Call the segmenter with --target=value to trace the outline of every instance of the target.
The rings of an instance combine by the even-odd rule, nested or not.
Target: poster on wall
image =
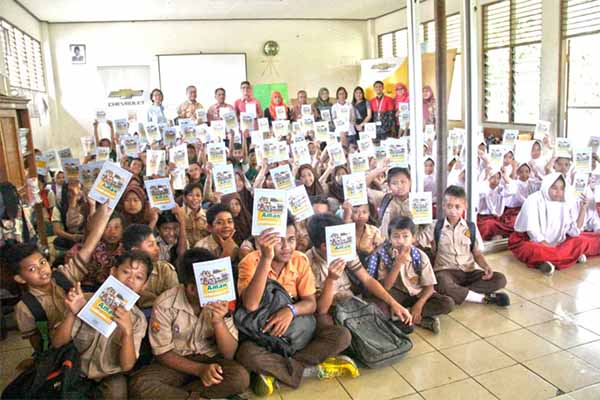
[[[71,44],[69,48],[70,48],[71,62],[73,64],[86,64],[86,46],[83,44]]]
[[[102,108],[106,111],[108,120],[129,115],[130,112],[136,112],[138,116],[145,116],[149,99],[150,87],[150,66],[146,65],[138,66],[101,66],[97,67],[98,74],[103,86],[103,92],[98,94],[98,98],[106,105]]]

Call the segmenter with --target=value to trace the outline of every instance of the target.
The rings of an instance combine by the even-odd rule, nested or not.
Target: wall
[[[41,29],[39,21],[26,11],[13,0],[2,0],[0,3],[0,16],[8,21],[37,40],[41,40]]]
[[[79,137],[91,133],[91,125],[102,94],[102,86],[97,73],[97,66],[136,65],[150,65],[152,86],[158,86],[157,54],[192,53],[197,52],[247,52],[248,78],[252,83],[288,82],[290,95],[301,89],[306,89],[310,96],[315,96],[320,86],[327,86],[334,90],[338,86],[352,87],[357,83],[359,75],[359,61],[368,55],[366,23],[353,21],[328,21],[308,20],[303,21],[194,21],[49,24],[49,43],[56,91],[57,125],[53,132],[51,144],[55,148],[71,145],[79,152]],[[270,39],[276,40],[280,46],[280,53],[275,59],[275,73],[266,72],[266,57],[262,53],[262,44]],[[69,44],[87,44],[87,64],[72,66],[69,53]],[[239,93],[229,93],[228,100],[232,103]],[[206,84],[217,87],[218,82],[211,82],[210,77],[206,77]]]

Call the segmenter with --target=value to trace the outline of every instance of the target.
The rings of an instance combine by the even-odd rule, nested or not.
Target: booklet
[[[289,165],[285,164],[275,168],[270,169],[269,173],[270,172],[275,188],[279,190],[286,190],[295,187],[295,180],[290,169]]]
[[[67,158],[73,158],[73,156],[70,148],[66,148],[64,149],[58,150],[58,156],[62,159],[60,160]]]
[[[187,124],[180,124],[180,130],[182,134],[183,140],[187,143],[196,143],[198,142],[198,138],[196,135],[196,127],[198,126],[193,123],[189,123]]]
[[[189,162],[187,150],[187,146],[185,143],[178,145],[169,149],[169,162],[175,164],[176,168],[180,170],[186,170],[189,166]]]
[[[529,140],[525,141],[515,141],[515,148],[514,157],[518,164],[520,165],[524,163],[528,163],[532,159],[531,155],[533,144],[536,142],[533,140]]]
[[[113,121],[113,125],[115,130],[115,132],[118,137],[123,135],[127,135],[129,132],[129,125],[128,120],[123,118],[124,119],[116,119]]]
[[[327,260],[328,266],[337,259],[341,259],[348,262],[357,259],[356,246],[356,237],[355,224],[353,223],[325,227],[327,254]]]
[[[256,103],[245,103],[245,112],[248,114],[253,116],[253,118],[257,118],[257,107]]]
[[[166,176],[167,169],[166,168],[166,150],[150,150],[152,149],[146,151],[146,158],[147,162],[146,169],[146,176]]]
[[[276,138],[280,138],[287,137],[287,135],[289,131],[289,121],[287,120],[274,120],[272,123],[273,132]]]
[[[335,166],[345,165],[347,161],[341,144],[336,142],[337,143],[328,143],[326,147],[330,158],[333,162]]]
[[[574,176],[573,183],[573,187],[576,195],[578,196],[585,195],[586,193],[587,186],[589,181],[589,175],[588,173],[576,172]]]
[[[68,182],[79,181],[80,177],[80,160],[77,158],[61,158],[62,164],[62,168],[65,174],[65,180]]]
[[[267,118],[260,118],[257,120],[258,124],[258,130],[262,132],[269,132],[270,130],[269,122]]]
[[[275,116],[277,120],[286,120],[287,118],[286,106],[276,106],[275,108],[276,114]]]
[[[282,190],[264,189],[255,189],[253,207],[252,236],[258,236],[265,230],[271,228],[282,237],[286,237],[287,211],[287,206],[286,191]]]
[[[373,142],[370,138],[366,138],[357,141],[358,146],[360,153],[364,154],[368,157],[374,157],[375,153]]]
[[[399,124],[400,129],[406,129],[410,121],[409,103],[399,103],[398,106],[399,110],[399,114],[398,118]]]
[[[290,160],[289,159],[289,155],[290,149],[289,151],[289,146],[286,141],[279,141],[278,144],[278,155],[277,157],[279,162],[286,161]]]
[[[395,139],[387,139],[384,146],[386,149],[388,157],[390,161],[390,167],[406,167],[409,165],[408,154],[408,146],[407,137]]]
[[[302,133],[307,134],[312,131],[313,133],[315,130],[315,124],[314,117],[311,115],[306,115],[302,117],[301,124],[301,129]]]
[[[187,183],[187,179],[186,172],[185,170],[176,170],[171,172],[173,189],[176,190],[183,190],[185,187]]]
[[[592,150],[589,146],[584,148],[575,148],[573,151],[574,168],[577,172],[584,173],[592,173]]]
[[[237,191],[234,172],[232,164],[217,164],[212,169],[213,179],[215,186],[215,192],[224,194],[229,194],[236,193]]]
[[[273,163],[279,161],[279,145],[277,139],[268,139],[263,141],[262,145],[263,157],[267,159],[268,163]]]
[[[163,144],[166,146],[173,146],[176,144],[177,140],[177,128],[175,127],[166,127],[163,131]]]
[[[253,129],[254,123],[254,117],[246,112],[241,112],[240,115],[240,120],[241,130],[244,131],[250,131]]]
[[[87,163],[80,166],[81,174],[81,182],[85,192],[88,193],[91,189],[92,186],[100,172],[105,161],[93,161]]]
[[[590,147],[591,148],[593,153],[598,153],[600,149],[600,136],[590,136],[589,142],[588,143],[588,147]]]
[[[292,122],[291,123],[291,128],[293,136],[296,136],[300,134],[301,130],[300,122],[298,121],[294,121]]]
[[[199,296],[200,306],[203,307],[210,303],[220,301],[224,301],[228,302],[236,300],[236,293],[231,261],[231,257],[224,257],[219,259],[209,261],[193,263],[194,274]]]
[[[106,121],[106,112],[102,110],[97,110],[96,113],[96,120],[100,123],[105,123]]]
[[[47,168],[54,170],[59,169],[57,154],[55,150],[51,150],[44,152],[43,155],[46,160],[47,166]]]
[[[228,110],[227,112],[223,112],[221,116],[225,124],[225,127],[229,130],[237,130],[238,128],[238,122],[236,116],[235,111],[222,108],[219,110]]]
[[[215,120],[210,123],[211,132],[211,137],[210,141],[213,142],[220,141],[224,141],[225,139],[225,121],[221,120]]]
[[[368,204],[367,192],[366,177],[364,173],[354,173],[342,176],[343,183],[344,199],[352,204],[352,206],[357,206],[361,205]]]
[[[200,124],[195,127],[196,132],[195,135],[199,143],[205,144],[208,142],[209,134],[209,129],[208,125],[204,124]]]
[[[500,172],[502,168],[504,159],[504,156],[511,148],[504,145],[489,145],[489,156],[490,166],[493,172]]]
[[[350,168],[352,173],[359,173],[359,172],[363,173],[369,171],[369,160],[367,155],[359,152],[356,152],[349,154],[349,160]]]
[[[125,310],[130,311],[139,298],[139,295],[127,287],[113,276],[109,275],[108,277],[82,309],[77,316],[83,321],[95,329],[105,337],[109,338],[118,325],[114,321],[114,310],[121,305]]]
[[[113,163],[105,162],[100,172],[89,193],[89,197],[97,201],[102,204],[108,201],[109,208],[114,209],[127,186],[132,176],[130,172]]]
[[[157,208],[162,211],[172,209],[176,206],[169,178],[156,178],[158,179],[146,180],[144,183],[151,207],[153,208]]]
[[[376,138],[376,130],[377,124],[373,122],[369,122],[364,125],[364,133],[368,135],[371,140],[375,140]]]
[[[505,129],[503,133],[503,139],[502,144],[507,145],[514,145],[518,139],[519,135],[519,130],[515,129]]]
[[[221,143],[211,143],[207,144],[207,150],[208,162],[214,165],[225,164],[227,163],[227,158],[226,149],[224,143],[220,142]]]
[[[302,221],[314,215],[314,211],[311,203],[308,194],[304,185],[299,185],[287,191],[287,203],[288,209],[295,219],[297,223],[298,222]]]
[[[96,144],[95,142],[95,138],[92,136],[85,136],[80,138],[81,143],[84,156],[94,155],[95,151]]]
[[[304,104],[302,105],[301,106],[301,113],[303,116],[307,115],[311,115],[312,117],[312,106],[309,104]]]
[[[334,122],[336,132],[348,132],[349,130],[349,121],[343,118],[336,118]]]
[[[203,108],[200,108],[196,110],[196,123],[199,124],[205,124],[207,121],[207,110]]]
[[[298,166],[306,164],[310,165],[312,161],[311,158],[307,142],[303,141],[303,142],[292,143],[291,147],[294,161],[296,162]]]
[[[425,141],[431,140],[432,141],[436,140],[435,139],[435,125],[431,124],[427,124],[429,125],[425,125],[425,132],[424,130],[425,137],[424,135]]]
[[[555,155],[555,157],[559,157],[570,158],[572,157],[572,149],[570,139],[560,137],[562,138],[556,138]]]
[[[534,133],[534,140],[542,140],[549,135],[551,126],[551,122],[547,121],[539,120],[536,125],[536,127]]]
[[[320,111],[321,120],[324,121],[328,122],[332,120],[331,113],[332,112],[328,109],[325,109]]]
[[[419,192],[415,193],[411,192],[409,194],[409,203],[413,221],[416,225],[423,224],[431,224],[433,220],[432,205],[432,192]]]
[[[379,146],[374,148],[375,153],[375,157],[378,163],[382,162],[382,161],[388,157],[388,153],[386,147],[384,146]]]
[[[316,122],[314,126],[315,130],[315,139],[318,141],[325,142],[328,140],[329,134],[329,127],[328,122],[324,121],[318,121],[320,122]]]
[[[123,147],[124,153],[129,157],[135,158],[139,157],[140,150],[139,145],[139,137],[130,135],[123,135],[121,138],[121,144]]]
[[[43,175],[45,176],[48,172],[48,165],[46,157],[43,155],[35,155],[36,169],[38,175]]]
[[[102,146],[98,146],[96,149],[96,161],[104,161],[108,160],[110,156],[111,148],[109,147]]]

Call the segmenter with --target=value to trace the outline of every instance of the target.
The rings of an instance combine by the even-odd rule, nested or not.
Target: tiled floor
[[[527,399],[585,400],[600,399],[600,258],[590,259],[587,264],[560,271],[549,278],[516,262],[509,252],[487,255],[492,266],[507,275],[512,304],[508,309],[501,309],[491,306],[465,304],[448,316],[442,318],[442,333],[438,335],[419,329],[412,335],[414,347],[407,357],[398,363],[378,370],[363,370],[361,377],[354,379],[343,378],[324,382],[309,379],[296,391],[281,387],[272,398],[277,400],[306,399],[427,400],[446,399],[450,400]],[[13,376],[16,364],[30,353],[28,344],[20,339],[14,331],[8,339],[0,343],[0,388]]]

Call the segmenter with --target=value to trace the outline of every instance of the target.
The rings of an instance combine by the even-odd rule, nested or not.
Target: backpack
[[[342,302],[338,303],[334,309],[333,314],[336,323],[348,329],[352,335],[350,348],[354,357],[369,368],[380,368],[396,362],[405,356],[413,347],[412,341],[391,321],[386,318],[376,305],[368,303],[357,297],[352,297]]]
[[[312,315],[306,315],[295,317],[283,336],[279,337],[272,336],[262,331],[269,317],[282,308],[293,303],[292,299],[285,289],[276,281],[268,279],[258,309],[252,312],[247,311],[243,306],[238,307],[234,313],[234,322],[243,340],[250,340],[258,345],[287,358],[289,371],[291,368],[290,358],[293,354],[307,346],[312,339],[316,328],[316,318]]]
[[[47,315],[39,301],[27,291],[21,298],[35,318],[37,328],[42,338],[42,350],[33,354],[34,365],[23,372],[5,388],[0,399],[87,399],[86,393],[91,392],[93,383],[81,377],[79,352],[72,341],[59,348],[53,348],[49,346],[48,323]],[[53,277],[58,285],[67,292],[72,286],[71,282],[60,271],[54,271]]]
[[[441,232],[445,221],[445,219],[438,219],[435,226],[434,231],[434,238],[436,246],[436,253],[437,253],[439,241],[441,236]],[[466,221],[469,229],[471,241],[470,250],[472,252],[474,248],[476,240],[477,231],[476,226],[473,222]]]
[[[390,240],[387,240],[377,248],[371,255],[366,258],[365,266],[369,275],[376,279],[378,278],[378,267],[380,262],[383,261],[390,270],[393,265],[394,259],[390,256],[391,244]],[[412,245],[411,250],[411,259],[413,268],[416,274],[420,277],[422,274],[422,268],[421,255],[416,247]]]
[[[378,215],[378,224],[381,225],[384,216],[390,203],[392,202],[394,196],[390,193],[386,193],[383,198],[380,205]]]

